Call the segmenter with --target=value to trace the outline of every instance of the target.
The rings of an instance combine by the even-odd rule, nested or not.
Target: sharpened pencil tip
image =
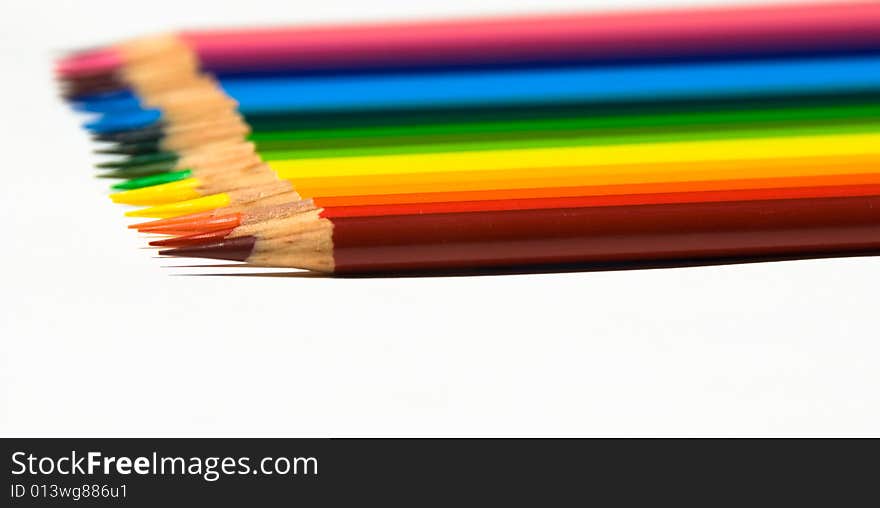
[[[156,186],[186,179],[192,176],[192,171],[188,170],[175,171],[131,179],[113,185],[111,189],[120,190],[132,190]]]
[[[119,169],[126,166],[125,161],[117,160],[113,160],[115,161],[110,161],[102,162],[95,164],[95,167],[101,169]]]
[[[206,233],[220,230],[236,228],[241,224],[241,214],[236,213],[225,215],[213,215],[207,218],[198,218],[184,222],[180,222],[174,226],[181,231],[187,231],[192,234],[197,233]]]
[[[134,155],[124,158],[119,158],[112,160],[98,163],[95,167],[105,169],[115,169],[119,170],[128,169],[136,172],[148,168],[158,170],[174,170],[179,157],[176,153],[170,152],[157,152],[155,153]]]
[[[118,143],[96,149],[92,152],[98,155],[128,155],[132,156],[139,155],[154,155],[160,153],[160,149],[158,143],[150,142],[144,142],[142,143],[128,143],[130,144]]]
[[[233,230],[233,228],[221,230],[167,238],[151,241],[149,245],[155,247],[176,248],[200,246],[223,241]]]
[[[124,61],[117,50],[110,48],[101,48],[72,54],[58,61],[55,66],[55,73],[61,77],[70,79],[74,79],[81,76],[92,76],[97,74],[113,72],[121,66]]]
[[[201,182],[195,178],[185,178],[181,180],[153,183],[148,186],[139,185],[132,189],[111,194],[110,197],[113,202],[134,205],[160,205],[196,199],[203,196],[197,189]]]
[[[229,205],[229,194],[221,193],[200,198],[177,202],[129,211],[125,215],[129,217],[160,218],[169,218],[217,209]]]
[[[171,230],[170,234],[177,234],[176,230],[178,226],[195,220],[206,220],[215,216],[214,210],[169,218],[155,220],[129,225],[128,227],[132,229],[136,229],[142,232],[163,232],[167,229]]]
[[[164,135],[164,125],[160,124],[147,127],[117,132],[92,133],[92,137],[95,141],[117,143],[141,143],[145,142],[158,143]]]
[[[201,245],[185,247],[163,250],[158,253],[161,255],[179,257],[190,257],[236,261],[246,261],[250,256],[256,242],[256,237],[252,236],[244,236],[228,240]]]

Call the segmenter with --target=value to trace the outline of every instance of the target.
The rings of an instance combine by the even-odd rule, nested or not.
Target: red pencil
[[[333,273],[357,273],[523,266],[569,263],[594,263],[769,256],[807,256],[875,253],[880,250],[880,196],[789,199],[748,201],[641,205],[359,217],[325,218],[315,211],[304,213],[298,222],[287,222],[288,234],[276,231],[271,235],[251,235],[209,244],[161,251],[167,255],[237,260],[260,266],[294,267]]]

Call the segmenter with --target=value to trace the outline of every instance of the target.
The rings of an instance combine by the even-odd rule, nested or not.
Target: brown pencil
[[[332,273],[357,273],[547,265],[566,263],[595,263],[774,256],[826,256],[880,252],[880,196],[639,205],[414,215],[327,218],[321,209],[302,213],[300,221],[288,221],[288,236],[244,236],[205,245],[161,251],[166,255],[213,258],[246,262],[253,265],[301,268]]]

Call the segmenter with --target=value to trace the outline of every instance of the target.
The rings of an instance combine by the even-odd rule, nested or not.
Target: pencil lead
[[[242,224],[241,214],[237,213],[224,215],[216,215],[212,212],[204,212],[168,219],[162,219],[141,224],[137,229],[142,233],[172,235],[187,235],[207,233],[220,230],[233,229]]]
[[[100,155],[128,155],[132,156],[152,154],[158,153],[162,151],[158,142],[142,142],[140,143],[116,143],[93,150],[93,153]]]
[[[126,89],[122,90],[118,90],[103,92],[77,97],[73,100],[77,103],[112,103],[116,101],[139,97],[133,91]]]
[[[159,251],[159,254],[164,256],[189,257],[215,259],[234,261],[245,261],[250,257],[256,242],[257,238],[253,236],[245,236],[208,244],[188,247],[183,247]]]
[[[124,160],[118,161],[120,160],[115,160],[111,161],[102,162],[94,164],[96,169],[118,169],[120,164],[124,164]]]
[[[214,243],[222,241],[235,229],[233,228],[179,236],[152,241],[148,244],[153,247],[169,247],[173,248],[192,247]]]
[[[85,123],[83,127],[88,131],[99,134],[114,133],[156,126],[161,121],[162,113],[158,110],[152,109],[126,114],[109,114],[103,115],[100,119]]]
[[[107,169],[125,169],[130,168],[135,169],[147,166],[153,166],[157,165],[164,167],[175,164],[179,159],[179,155],[174,152],[158,152],[156,153],[137,155],[122,159],[109,161],[96,164],[96,168]]]
[[[110,195],[111,200],[116,203],[134,205],[159,205],[190,200],[203,197],[197,190],[201,183],[197,178],[186,178],[175,181],[155,185],[148,187],[142,187],[115,193]]]
[[[173,171],[136,178],[134,178],[112,185],[112,189],[117,190],[131,190],[159,185],[178,181],[192,177],[192,170],[182,170],[180,171]]]
[[[94,79],[87,79],[67,80],[60,82],[60,91],[65,100],[74,104],[81,104],[91,97],[109,95],[122,92],[126,90],[127,85],[115,75],[110,75],[106,76],[101,76]]]
[[[136,113],[140,111],[144,111],[137,97],[123,97],[121,92],[116,92],[120,97],[109,99],[101,98],[95,99],[91,97],[78,97],[74,99],[75,102],[74,109],[81,112],[103,114],[113,114],[115,115]],[[109,95],[115,92],[108,92],[103,95]]]
[[[238,213],[223,215],[211,215],[207,217],[191,219],[187,221],[176,224],[175,229],[181,232],[185,232],[188,234],[199,233],[203,233],[225,229],[237,228],[241,223],[241,214]]]
[[[161,232],[163,229],[172,228],[180,224],[183,224],[193,220],[207,219],[215,216],[215,211],[207,211],[170,218],[154,220],[146,222],[129,225],[128,228],[132,229],[136,229],[142,232]],[[170,234],[178,234],[173,232]]]
[[[82,76],[88,76],[112,73],[119,69],[123,64],[124,60],[120,53],[114,48],[100,48],[82,52],[74,53],[59,60],[54,67],[54,71],[59,77],[66,78],[74,78]]]
[[[104,170],[110,170],[117,174],[122,175],[122,177],[130,178],[172,171],[179,169],[175,161],[169,161],[165,162],[160,162],[136,165],[122,165],[114,162],[97,164],[95,169]]]
[[[161,124],[154,125],[142,128],[116,132],[92,133],[93,140],[103,142],[129,143],[146,142],[158,142],[164,136],[165,126]]]
[[[177,170],[174,167],[170,168],[160,165],[154,165],[135,168],[127,168],[119,170],[104,170],[98,168],[101,172],[94,175],[98,178],[108,178],[123,179],[127,180],[131,179],[157,175],[168,173]]]
[[[227,206],[230,204],[229,195],[225,193],[221,193],[194,199],[173,203],[165,204],[142,209],[134,210],[125,213],[126,216],[131,217],[158,218],[169,218],[194,213],[208,211]]]

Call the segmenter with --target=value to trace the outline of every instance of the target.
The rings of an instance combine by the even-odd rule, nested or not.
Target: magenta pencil
[[[178,37],[196,52],[204,69],[216,73],[280,70],[298,71],[423,66],[506,64],[569,61],[599,61],[635,59],[654,59],[753,54],[779,54],[880,49],[880,2],[849,2],[647,11],[595,14],[576,14],[479,19],[244,30],[186,31]],[[112,72],[124,63],[119,49],[111,48],[74,54],[59,64],[58,73],[69,80]]]

